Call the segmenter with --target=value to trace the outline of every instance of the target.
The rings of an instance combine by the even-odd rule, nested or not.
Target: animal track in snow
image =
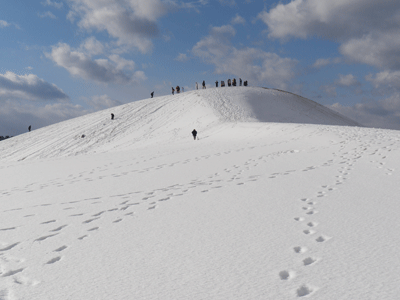
[[[305,214],[312,215],[318,213],[318,211],[314,210],[310,210],[312,211],[309,211]]]
[[[52,259],[47,262],[46,264],[52,264],[61,260],[61,257],[56,257]]]
[[[67,248],[69,247],[65,245],[63,246],[62,246],[54,250],[53,252],[60,252],[66,249]]]
[[[95,231],[99,229],[99,227],[95,227],[93,228],[87,230],[89,231]]]
[[[1,276],[3,277],[7,277],[12,276],[23,271],[25,269],[23,268],[19,268],[21,269],[11,270],[7,272],[3,275]]]
[[[0,251],[7,251],[13,248],[19,244],[19,242],[12,244],[2,249],[0,249]]]
[[[295,217],[294,220],[299,221],[304,221],[305,219],[301,217]]]
[[[306,257],[303,261],[304,266],[307,266],[313,264],[317,261],[317,259],[309,257],[307,259]]]
[[[307,251],[307,248],[299,246],[294,247],[293,249],[295,253],[299,253],[299,254],[303,253]]]
[[[325,236],[321,236],[317,238],[316,241],[319,242],[324,242],[330,239],[330,237]]]
[[[314,288],[310,288],[312,287],[305,285],[300,286],[297,290],[296,293],[298,297],[303,297],[308,295],[314,292]]]
[[[289,280],[293,278],[294,276],[295,278],[295,272],[293,271],[289,271],[285,270],[280,272],[279,271],[279,276],[281,280]]]
[[[306,224],[308,225],[307,226],[311,227],[315,227],[319,224],[314,222],[310,222]]]
[[[315,233],[315,231],[311,230],[303,230],[303,233],[307,235],[311,235]]]
[[[56,233],[56,234],[49,235],[40,237],[40,238],[33,240],[36,241],[42,241],[54,236],[58,235],[60,233]]]

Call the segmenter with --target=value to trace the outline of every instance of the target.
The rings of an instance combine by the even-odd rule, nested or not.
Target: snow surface
[[[294,299],[400,299],[399,208],[400,132],[359,127],[353,122],[307,99],[275,90],[239,87],[202,90],[136,102],[53,125],[0,142],[0,300],[89,299]],[[194,141],[190,133],[194,127],[199,131],[199,140]],[[117,117],[110,121],[111,111]]]

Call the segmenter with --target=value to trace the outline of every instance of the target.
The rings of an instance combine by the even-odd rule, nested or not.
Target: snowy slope
[[[297,102],[271,97],[269,116],[274,116],[273,108],[298,105],[296,110],[284,109],[282,118],[303,118],[304,123],[260,122],[253,109],[260,94],[277,92],[250,88],[243,102],[232,89],[223,93],[211,89],[180,95],[172,100],[158,98],[114,109],[117,121],[106,120],[112,110],[69,121],[68,129],[80,130],[75,143],[63,141],[68,130],[63,122],[19,137],[25,145],[18,150],[3,149],[0,167],[0,300],[84,299],[88,300],[111,299],[264,299],[295,299],[350,300],[397,299],[400,292],[400,264],[398,232],[400,150],[400,132],[348,126],[330,126],[336,115],[322,109],[318,116],[321,124],[312,124],[306,100]],[[29,139],[35,133],[44,139],[31,147],[22,139]],[[190,135],[192,127],[199,130],[201,139],[194,141]],[[103,128],[114,128],[119,137],[115,137]],[[133,119],[134,130],[123,124]],[[336,122],[345,122],[339,116]]]
[[[0,143],[0,159],[8,159],[15,160],[75,155],[87,153],[101,153],[113,150],[124,150],[145,145],[185,141],[193,128],[197,129],[201,135],[209,135],[218,130],[219,126],[241,122],[274,122],[356,126],[358,124],[321,105],[299,96],[280,91],[249,87],[232,87],[226,88],[199,90],[175,95],[154,98],[136,102],[105,110],[63,122],[37,130],[31,132]],[[110,113],[115,113],[115,120],[110,120]]]

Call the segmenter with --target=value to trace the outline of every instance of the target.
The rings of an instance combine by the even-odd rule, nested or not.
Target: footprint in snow
[[[279,271],[279,276],[281,280],[289,280],[295,277],[295,272],[293,271],[289,271],[285,270],[280,272]]]

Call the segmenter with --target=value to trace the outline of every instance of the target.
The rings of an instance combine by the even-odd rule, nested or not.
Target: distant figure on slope
[[[155,91],[151,92],[151,98],[153,98],[154,94],[154,92]]]
[[[198,90],[198,83],[196,81],[196,90]]]
[[[216,86],[217,88],[218,86],[218,80],[215,82]]]
[[[178,86],[177,85],[175,89],[177,93],[180,93],[180,87]]]
[[[225,82],[223,81],[221,81],[221,87],[225,87]]]
[[[236,86],[236,79],[234,78],[232,82],[232,85],[235,86]]]
[[[175,91],[173,87],[172,88],[172,94],[173,96]]]
[[[197,131],[194,129],[193,128],[192,134],[194,138],[195,141],[197,136]]]
[[[243,79],[239,78],[240,86],[242,86],[242,80]]]
[[[247,80],[245,81],[244,82],[244,86],[247,86],[248,84]]]
[[[114,115],[115,114],[111,113],[111,120],[114,120]]]
[[[28,128],[29,132],[31,131],[31,126],[30,124]]]
[[[227,83],[230,88],[231,85],[231,79],[228,79]]]
[[[205,88],[206,90],[206,85],[204,79],[202,85],[204,90]]]

